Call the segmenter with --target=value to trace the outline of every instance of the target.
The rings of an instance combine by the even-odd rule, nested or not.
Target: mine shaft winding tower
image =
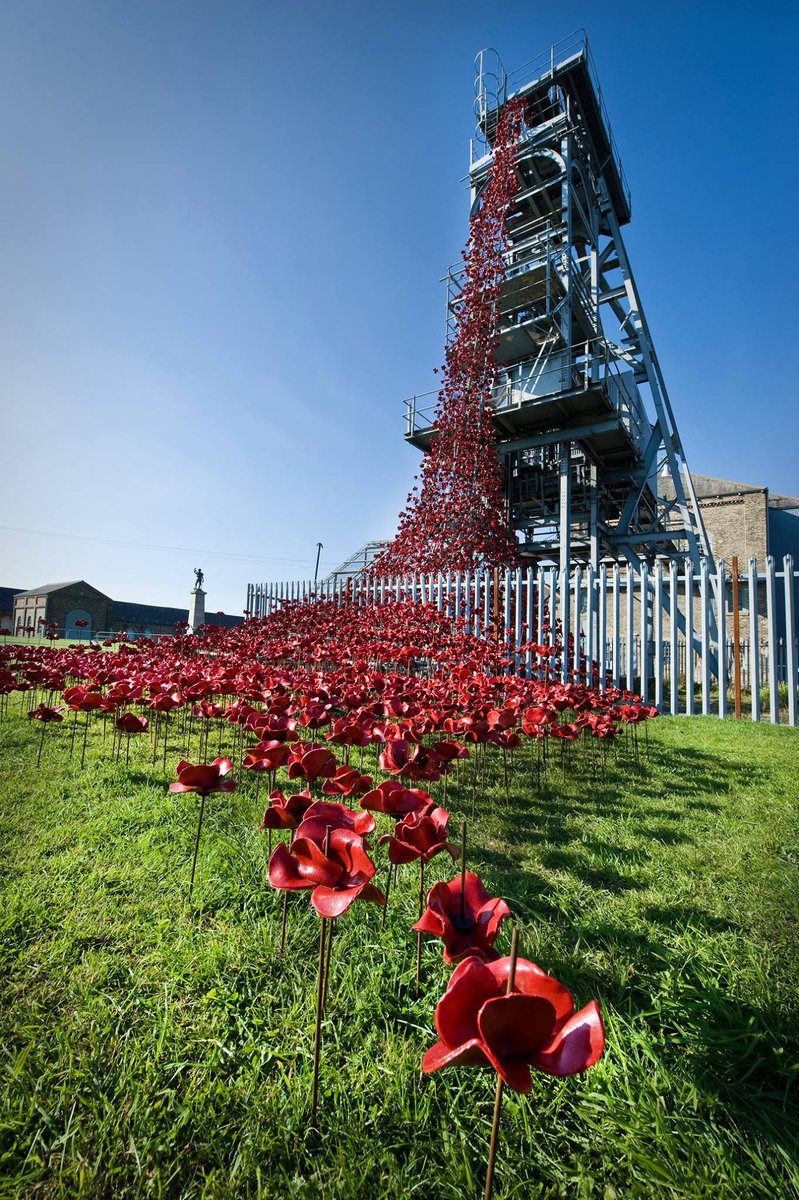
[[[588,562],[596,566],[603,557],[637,563],[657,557],[688,559],[697,569],[710,550],[665,384],[621,232],[631,218],[631,201],[586,36],[581,32],[559,43],[509,77],[494,50],[481,51],[476,60],[475,100],[476,128],[471,147],[470,181],[472,212],[476,210],[493,165],[492,141],[502,106],[516,95],[524,99],[524,113],[517,154],[518,191],[508,219],[505,279],[498,307],[497,371],[493,391],[493,414],[505,476],[508,518],[524,555],[533,561]],[[406,440],[426,451],[434,434],[434,403],[430,396],[406,400]],[[461,268],[447,272],[447,340],[453,337],[463,279]]]

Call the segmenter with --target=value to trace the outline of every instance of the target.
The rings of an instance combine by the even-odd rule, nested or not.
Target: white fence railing
[[[752,719],[797,725],[799,678],[799,574],[790,555],[778,563],[770,556],[762,572],[751,558],[734,589],[731,568],[722,562],[711,572],[704,563],[699,572],[675,562],[639,566],[603,564],[597,570],[579,565],[564,573],[553,566],[502,571],[447,572],[388,578],[342,578],[313,585],[312,580],[248,585],[246,610],[251,617],[265,617],[290,602],[339,601],[368,604],[400,599],[429,602],[463,620],[469,633],[498,640],[507,650],[513,671],[544,674],[550,656],[535,649],[559,644],[569,651],[560,656],[561,678],[628,688],[666,712],[728,716],[737,695]]]

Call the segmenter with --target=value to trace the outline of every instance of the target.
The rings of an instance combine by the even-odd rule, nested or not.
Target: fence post
[[[525,603],[526,640],[528,644],[533,638],[534,600],[533,571],[532,566],[528,565],[526,572],[526,588]],[[529,647],[525,655],[525,664],[527,677],[532,678],[532,654]]]
[[[719,693],[718,712],[719,718],[724,719],[728,714],[727,698],[728,670],[727,666],[726,621],[726,567],[723,559],[719,561],[717,572],[717,585],[716,589],[717,601],[718,665],[718,683]]]
[[[768,643],[769,702],[771,723],[779,724],[779,692],[777,662],[777,639],[776,602],[776,576],[775,563],[773,557],[768,555],[766,566],[766,587]]]
[[[619,564],[615,563],[613,569],[612,591],[613,611],[613,636],[612,659],[612,682],[615,689],[620,688],[620,571]]]
[[[797,726],[797,683],[798,685],[795,599],[795,590],[792,555],[786,555],[783,559],[786,626],[786,671],[788,691],[788,721],[791,726]]]
[[[586,657],[585,682],[588,687],[592,686],[594,681],[594,664],[597,659],[596,591],[596,575],[593,566],[589,566],[586,581],[586,628],[587,632],[586,645]]]
[[[523,605],[522,584],[522,568],[517,566],[515,574],[515,598],[514,621],[514,672],[518,674],[521,664],[521,659],[519,653],[519,647],[522,643],[522,609]]]
[[[702,711],[702,715],[710,715],[710,670],[709,637],[708,604],[708,570],[707,561],[703,558],[700,568],[700,597],[701,663]]]
[[[648,681],[649,635],[650,631],[649,618],[649,569],[646,563],[642,561],[639,572],[640,594],[640,624],[641,630],[640,639],[639,674],[641,696],[644,703],[648,703],[649,696]]]
[[[606,691],[607,667],[607,565],[603,562],[600,566],[599,593],[598,646],[599,678],[600,693],[604,695]]]
[[[693,645],[694,605],[694,582],[692,565],[689,560],[686,564],[685,573],[685,620],[686,628],[685,632],[686,652],[686,715],[693,715],[695,710],[694,679],[694,649]]]
[[[572,664],[572,673],[571,677],[575,682],[579,680],[582,623],[581,619],[582,613],[582,567],[577,563],[574,573],[574,583],[573,587],[574,595],[573,641]]]
[[[569,643],[571,616],[571,599],[570,572],[568,568],[563,568],[558,573],[558,584],[560,591],[560,610],[561,632],[560,642],[562,647],[561,656],[561,681],[567,684],[569,677]]]
[[[678,610],[678,570],[676,561],[672,559],[669,566],[670,628],[670,713],[675,716],[679,711],[679,630],[677,618]]]
[[[634,692],[635,666],[635,642],[634,619],[634,590],[632,565],[628,563],[626,569],[626,655],[626,689]]]
[[[742,713],[741,690],[741,654],[740,621],[739,565],[738,555],[732,555],[732,604],[733,628],[734,680],[735,718],[741,720]]]
[[[663,579],[662,562],[657,560],[654,571],[654,597],[653,601],[654,609],[654,683],[655,689],[654,702],[659,711],[663,706],[664,689],[663,652]]]

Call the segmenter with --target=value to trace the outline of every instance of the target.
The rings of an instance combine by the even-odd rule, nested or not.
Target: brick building
[[[767,556],[771,555],[780,560],[789,553],[799,561],[799,498],[770,493],[768,488],[692,474],[692,479],[715,559],[730,564],[733,556],[738,556],[741,571],[746,568],[750,557],[757,558],[760,571],[764,569]],[[670,481],[663,481],[662,492],[667,499],[673,498],[673,489],[668,488]]]
[[[70,638],[86,635],[109,627],[111,599],[97,589],[82,580],[50,584],[19,593],[14,597],[13,624],[15,634],[19,635],[28,630],[40,635],[45,625],[54,624]],[[77,626],[76,621],[86,621],[86,626]]]
[[[9,624],[17,636],[27,633],[42,634],[46,625],[54,624],[62,636],[72,640],[124,630],[129,637],[174,634],[176,623],[188,621],[188,609],[115,601],[84,581],[80,580],[46,585],[25,591],[15,592],[11,589],[0,589],[0,601],[6,591],[13,599],[13,612]],[[243,618],[219,613],[208,615],[207,623],[230,628],[241,623]],[[78,626],[77,621],[87,622]]]

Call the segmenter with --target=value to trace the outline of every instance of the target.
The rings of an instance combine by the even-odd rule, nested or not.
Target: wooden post
[[[741,719],[742,715],[741,690],[740,635],[739,592],[739,565],[738,558],[735,554],[732,558],[732,597],[733,631],[734,675],[735,709],[735,719]]]

